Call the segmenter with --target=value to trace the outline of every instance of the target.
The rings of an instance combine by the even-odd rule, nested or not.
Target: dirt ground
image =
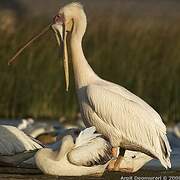
[[[103,180],[101,179],[110,180],[116,180],[114,179],[123,180],[180,180],[180,170],[173,171],[169,170],[168,171],[146,170],[139,171],[135,173],[131,174],[124,173],[118,172],[105,172],[105,174],[101,177],[90,176],[74,177],[64,177],[50,176],[44,175],[37,169],[14,168],[11,167],[0,167],[0,180],[17,180],[21,179],[32,180],[54,180],[58,179],[63,180],[87,180],[85,179],[92,180]]]

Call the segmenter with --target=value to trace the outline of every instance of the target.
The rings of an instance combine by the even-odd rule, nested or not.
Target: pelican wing
[[[79,136],[76,138],[75,147],[83,146],[88,144],[89,143],[94,139],[99,136],[101,135],[96,133],[95,134],[96,129],[93,125],[92,127],[84,129],[84,130],[80,132]]]
[[[101,83],[100,86],[101,86],[108,91],[112,91],[110,92],[118,94],[122,96],[128,100],[133,102],[136,103],[143,108],[145,108],[152,117],[154,119],[154,123],[155,123],[159,130],[165,133],[166,133],[166,127],[162,121],[162,120],[159,114],[148,104],[143,100],[123,87],[113,83],[106,81],[104,81],[103,86]]]
[[[166,129],[159,115],[147,104],[142,100],[128,91],[112,84],[104,84],[98,85],[89,85],[87,88],[87,97],[89,104],[101,121],[107,126],[118,133],[118,136],[126,147],[128,149],[140,150],[145,153],[158,158],[165,167],[171,167],[169,158],[171,150],[166,135]]]
[[[95,133],[96,129],[95,127],[89,127],[91,128],[87,128],[80,133],[76,140],[75,146],[72,151],[68,154],[68,158],[70,162],[76,165],[81,166],[91,166],[99,164],[104,164],[106,163],[112,158],[111,153],[111,148],[112,148],[109,142],[102,138],[100,134]]]
[[[8,156],[10,155],[14,155],[22,152],[31,151],[42,148],[42,146],[37,142],[36,142],[25,134],[25,133],[16,128],[17,127],[11,126],[1,125],[0,128],[0,155]]]

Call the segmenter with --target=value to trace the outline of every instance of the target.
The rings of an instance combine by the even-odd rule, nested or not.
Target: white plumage
[[[90,166],[97,164],[104,164],[109,160],[112,158],[111,151],[111,146],[109,142],[102,138],[100,134],[95,133],[96,129],[95,127],[90,127],[92,128],[88,128],[82,131],[81,132],[77,138],[76,137],[75,145],[71,152],[69,152],[68,157],[71,162],[72,163],[77,165]]]
[[[35,156],[37,166],[46,174],[65,176],[72,176],[70,175],[76,176],[87,175],[99,173],[103,173],[105,169],[108,164],[108,162],[111,158],[111,145],[97,134],[95,132],[95,127],[91,127],[81,132],[77,139],[76,143],[73,142],[73,137],[69,135],[64,137],[60,149],[56,151],[52,151],[51,149],[45,148],[38,151]],[[94,152],[90,154],[90,148]]]
[[[0,154],[3,155],[12,155],[26,151],[29,151],[42,148],[42,146],[33,140],[23,132],[17,129],[16,127],[12,126],[5,125],[1,125],[0,128]]]
[[[91,143],[92,140],[101,135],[96,133],[95,135],[96,128],[94,127],[90,127],[92,128],[88,128],[80,132],[79,136],[76,138],[75,145],[76,148],[87,144],[87,143]]]
[[[111,127],[111,132],[113,135],[113,137],[109,139],[114,147],[120,146],[126,149],[133,150],[138,150],[147,154],[151,156],[154,156],[160,160],[163,166],[167,167],[171,167],[169,159],[170,153],[170,148],[166,134],[166,129],[159,115],[147,104],[139,98],[131,93],[127,95],[128,91],[120,87],[119,89],[114,85],[109,86],[108,82],[106,86],[106,80],[101,84],[95,84],[87,86],[87,94],[88,102],[96,114],[97,118],[99,118],[105,123]],[[120,142],[122,144],[117,144]],[[115,88],[112,87],[115,86]]]
[[[53,131],[55,130],[52,125],[49,124],[44,122],[33,122],[35,121],[31,118],[26,118],[28,119],[22,119],[20,124],[19,124],[17,128],[23,131],[27,134],[34,138],[36,138],[44,133],[48,133]]]
[[[33,124],[34,124],[34,120],[32,118],[28,118],[26,119],[22,119],[20,123],[18,124],[17,128],[20,130],[24,130]]]
[[[139,151],[151,156],[159,159],[164,168],[171,167],[170,156],[171,149],[166,135],[166,128],[161,118],[157,112],[144,101],[126,89],[120,86],[102,79],[96,75],[87,62],[83,52],[81,42],[86,29],[87,22],[86,21],[86,16],[81,5],[77,3],[72,3],[60,9],[59,14],[55,17],[54,21],[53,29],[59,32],[62,41],[64,41],[64,61],[66,81],[66,89],[68,89],[69,80],[68,77],[67,55],[66,34],[69,31],[71,35],[70,43],[73,67],[77,94],[83,119],[86,126],[96,126],[97,132],[102,134],[109,139],[113,147],[117,147],[119,146],[125,149]]]
[[[6,165],[6,164],[15,166],[34,156],[34,155],[38,149],[42,148],[42,146],[28,136],[26,134],[15,127],[14,126],[2,125],[0,127],[0,163]]]

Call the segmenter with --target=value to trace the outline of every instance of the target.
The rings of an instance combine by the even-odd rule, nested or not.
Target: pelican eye
[[[134,156],[136,155],[132,156],[133,160],[136,156]]]
[[[64,23],[65,20],[64,15],[65,14],[59,14],[55,16],[54,15],[53,22],[56,23],[60,23],[60,24]]]

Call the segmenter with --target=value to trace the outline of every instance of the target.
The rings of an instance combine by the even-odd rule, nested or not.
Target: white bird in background
[[[23,131],[27,134],[34,138],[36,138],[44,133],[54,132],[53,131],[55,130],[52,125],[48,124],[50,123],[42,122],[35,122],[34,119],[30,118],[26,118],[28,119],[22,119],[20,124],[16,127],[19,129]]]
[[[13,126],[4,125],[0,125],[0,164],[6,166],[23,166],[30,163],[30,164],[34,165],[32,157],[34,156],[37,151],[43,147],[44,146],[34,139],[33,139],[25,134],[25,133]],[[27,162],[29,161],[26,161],[31,159],[32,161]]]
[[[73,137],[70,135],[66,136],[62,139],[62,143],[61,147],[57,151],[53,151],[53,150],[49,148],[45,148],[38,151],[35,156],[36,164],[39,168],[42,171],[46,174],[52,175],[67,176],[78,176],[96,174],[102,174],[112,157],[111,150],[112,147],[109,142],[102,138],[100,134],[95,133],[95,127],[91,127],[82,131],[76,139],[74,144]]]
[[[132,150],[139,151],[159,160],[165,168],[171,167],[170,156],[171,149],[166,134],[166,127],[158,113],[149,105],[144,101],[126,89],[116,84],[104,80],[94,73],[94,72],[88,63],[84,55],[82,48],[82,41],[87,25],[86,16],[80,3],[71,3],[60,9],[59,13],[54,18],[54,23],[52,26],[59,44],[63,41],[64,45],[64,63],[66,86],[66,90],[68,90],[69,83],[68,60],[68,56],[66,40],[67,34],[70,33],[70,42],[72,61],[75,79],[76,90],[83,120],[87,127],[94,126],[96,127],[98,133],[103,134],[110,142],[114,148],[121,147],[124,151],[121,151],[121,156],[127,150]],[[114,170],[116,170],[122,159],[120,155],[116,160]]]
[[[26,118],[28,119],[23,119],[22,118],[21,123],[18,124],[17,128],[21,130],[26,130],[24,129],[28,128],[28,126],[32,126],[30,125],[34,124],[34,120],[31,118]]]

